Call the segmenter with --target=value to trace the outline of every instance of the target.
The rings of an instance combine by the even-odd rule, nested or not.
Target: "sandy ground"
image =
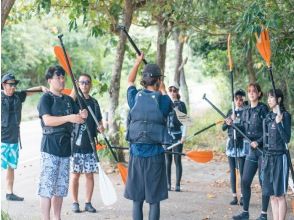
[[[172,220],[192,220],[215,219],[219,220],[224,219],[231,219],[232,215],[237,214],[241,209],[241,207],[228,205],[231,198],[231,194],[229,184],[229,173],[227,161],[223,154],[215,154],[214,158],[211,162],[203,164],[193,162],[187,158],[183,158],[183,167],[182,192],[170,191],[169,198],[161,203],[161,219]],[[5,200],[5,171],[1,172],[1,203],[2,209],[9,213],[12,219],[30,220],[37,219],[41,219],[40,214],[39,199],[36,193],[39,173],[39,155],[40,135],[41,133],[38,119],[35,121],[25,122],[21,125],[23,148],[21,154],[19,167],[16,173],[14,192],[26,199],[22,202],[9,202]],[[132,202],[123,197],[124,186],[117,172],[111,172],[114,170],[108,165],[102,163],[102,167],[112,181],[117,193],[118,200],[114,205],[108,206],[104,206],[100,198],[98,179],[97,174],[92,204],[97,208],[98,212],[94,214],[84,212],[77,214],[71,213],[71,199],[70,195],[64,199],[64,203],[62,211],[62,219],[115,219],[126,220],[131,219]],[[259,215],[261,204],[261,199],[260,190],[256,177],[253,184],[252,197],[250,207],[250,219],[256,219]],[[82,177],[80,185],[80,203],[82,210],[84,207],[84,194],[85,196],[84,178]],[[148,219],[148,204],[144,204],[144,219]],[[292,211],[289,207],[287,219],[294,219]],[[290,207],[290,197],[293,195],[288,195],[288,204]],[[271,219],[271,211],[269,208],[269,219]],[[173,183],[175,177],[173,172]]]

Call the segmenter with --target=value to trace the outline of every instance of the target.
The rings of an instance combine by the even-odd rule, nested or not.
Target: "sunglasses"
[[[169,92],[173,93],[177,93],[179,91],[175,89],[169,89]]]
[[[11,87],[16,87],[17,85],[17,83],[15,82],[10,82],[12,83],[7,82],[4,84],[7,84]]]
[[[79,84],[82,85],[90,85],[91,82],[88,80],[84,80],[86,81],[79,81]]]

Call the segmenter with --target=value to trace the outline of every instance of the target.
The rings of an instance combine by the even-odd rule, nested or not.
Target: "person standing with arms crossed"
[[[53,219],[57,220],[61,219],[61,210],[63,201],[63,197],[66,197],[68,193],[71,149],[71,135],[73,128],[73,123],[81,124],[84,123],[88,115],[87,110],[79,110],[73,99],[70,96],[64,95],[60,92],[64,89],[65,83],[65,70],[60,66],[53,66],[48,68],[45,77],[48,82],[50,87],[49,92],[44,94],[41,98],[38,105],[39,117],[41,119],[41,123],[43,134],[41,144],[41,155],[40,176],[38,188],[38,194],[40,197],[41,212],[43,220],[49,220],[51,207],[53,211]]]
[[[6,199],[10,201],[23,201],[24,198],[16,195],[13,191],[15,169],[17,169],[18,161],[19,157],[20,137],[20,128],[21,116],[22,104],[26,99],[27,96],[31,95],[36,93],[29,92],[29,90],[39,90],[45,92],[49,90],[43,86],[39,86],[28,89],[25,91],[16,92],[16,87],[19,82],[12,73],[6,73],[1,80],[1,85],[3,89],[1,92],[1,166],[3,169],[7,169],[6,176]]]
[[[175,110],[174,110],[169,113],[167,122],[168,126],[168,131],[172,138],[173,142],[174,143],[180,142],[182,143],[175,147],[170,151],[182,153],[183,148],[183,144],[185,140],[186,130],[186,126],[183,125],[178,119]],[[175,85],[173,85],[168,88],[169,93],[169,97],[170,97],[173,103],[173,108],[178,108],[176,109],[180,111],[187,115],[187,111],[185,103],[181,101],[180,100],[179,88]],[[182,174],[182,168],[181,155],[174,155],[174,160],[176,168],[176,180],[175,191],[180,192],[180,185]],[[168,190],[171,190],[171,173],[172,159],[173,155],[169,153],[165,153],[166,162],[167,176],[168,186]]]
[[[162,77],[161,71],[158,65],[154,64],[148,64],[144,66],[141,84],[144,88],[138,91],[134,84],[140,64],[144,56],[143,52],[137,59],[128,77],[128,83],[127,98],[130,109],[128,117],[127,135],[126,138],[130,145],[130,157],[128,169],[128,174],[124,196],[128,199],[133,200],[133,205],[132,216],[134,220],[143,220],[143,207],[144,199],[149,205],[149,220],[158,220],[160,217],[160,201],[167,199],[168,195],[165,160],[163,144],[170,144],[171,142],[167,129],[167,116],[172,109],[172,103],[166,92]]]
[[[78,197],[79,181],[81,174],[85,173],[86,181],[86,194],[85,211],[95,213],[96,209],[92,205],[91,201],[93,193],[94,187],[94,173],[98,172],[98,168],[94,152],[90,143],[89,137],[86,130],[86,124],[90,130],[92,138],[97,136],[97,129],[102,133],[104,132],[104,128],[102,122],[102,117],[99,104],[98,104],[97,100],[90,96],[90,91],[92,87],[92,77],[88,74],[81,74],[78,80],[78,85],[85,98],[86,105],[82,103],[83,107],[90,106],[94,113],[99,123],[99,127],[98,128],[91,114],[88,117],[85,124],[75,124],[75,134],[73,142],[71,162],[71,182],[70,186],[73,200],[72,209],[73,212],[78,213],[81,211],[79,206]],[[75,100],[76,98],[76,94],[72,93],[71,97]]]
[[[263,177],[262,194],[266,196],[270,196],[273,216],[273,220],[283,220],[286,218],[287,208],[287,204],[285,196],[287,192],[289,172],[289,166],[287,158],[287,149],[286,145],[289,143],[291,136],[291,115],[286,110],[284,106],[284,97],[282,91],[279,89],[275,89],[275,95],[273,90],[270,90],[268,94],[268,104],[271,110],[266,117],[264,121],[264,129],[265,155],[263,167]]]

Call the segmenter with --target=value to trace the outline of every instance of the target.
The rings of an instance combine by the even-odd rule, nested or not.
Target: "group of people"
[[[78,86],[83,94],[82,105],[77,104],[77,94],[73,91],[70,96],[62,94],[65,84],[65,70],[59,66],[51,66],[44,75],[50,87],[37,87],[44,92],[37,107],[43,134],[41,145],[41,168],[38,194],[41,199],[41,207],[42,219],[50,219],[50,211],[52,207],[54,219],[60,219],[63,199],[68,194],[69,187],[73,197],[72,212],[81,212],[78,194],[80,177],[83,172],[86,178],[86,186],[85,211],[97,212],[91,203],[94,186],[94,179],[93,174],[97,172],[96,152],[92,144],[98,132],[104,132],[99,104],[90,94],[92,83],[91,75],[81,74],[78,79]],[[179,89],[177,85],[170,86],[167,93],[163,80],[163,76],[158,64],[147,64],[143,69],[141,83],[143,90],[136,89],[135,82],[140,65],[144,57],[143,53],[138,56],[128,77],[127,102],[130,109],[128,116],[126,140],[130,143],[130,154],[127,179],[124,196],[133,201],[132,217],[136,220],[143,220],[143,204],[145,200],[149,205],[149,219],[155,220],[160,218],[160,201],[168,199],[168,191],[172,190],[171,179],[172,152],[182,152],[186,134],[186,129],[176,117],[175,107],[181,112],[188,113],[185,104],[180,100]],[[262,187],[262,211],[259,220],[267,219],[267,210],[270,198],[273,212],[274,219],[285,219],[286,211],[286,202],[285,197],[289,172],[289,166],[286,155],[287,147],[291,134],[291,116],[285,109],[283,104],[284,98],[280,89],[268,91],[268,107],[260,101],[262,94],[260,86],[256,83],[250,83],[247,88],[249,102],[248,106],[244,106],[245,91],[239,90],[234,94],[235,106],[235,112],[229,111],[222,130],[228,129],[229,136],[226,151],[231,171],[231,183],[233,195],[232,205],[239,204],[243,205],[243,212],[239,215],[233,217],[233,219],[249,219],[249,205],[251,193],[251,184],[258,168],[260,183]],[[7,190],[6,199],[13,201],[23,201],[22,197],[18,196],[13,192],[14,170],[17,166],[19,147],[19,127],[21,116],[21,106],[31,89],[20,92],[15,91],[18,82],[12,74],[8,73],[2,77],[2,84],[3,90],[1,96],[2,103],[1,118],[1,154],[2,168],[7,169]],[[174,159],[176,167],[176,178],[175,191],[181,191],[180,185],[182,173],[181,155],[174,154]],[[236,168],[240,169],[241,179],[241,199],[237,200]],[[242,135],[232,129],[232,123],[243,131],[252,142],[245,141]],[[180,143],[168,153],[165,147],[175,143]],[[89,106],[95,111],[93,115],[86,110]]]
[[[287,191],[289,172],[289,162],[287,159],[287,146],[291,137],[291,116],[286,110],[284,106],[284,97],[281,89],[270,90],[267,95],[268,106],[260,101],[263,95],[260,85],[256,83],[250,83],[247,88],[248,105],[244,105],[244,99],[246,95],[243,90],[238,90],[234,95],[235,113],[232,109],[228,112],[227,117],[223,125],[223,130],[228,129],[228,137],[226,149],[230,168],[230,178],[233,200],[229,203],[232,205],[243,205],[243,213],[233,216],[233,220],[244,220],[249,219],[249,207],[251,195],[251,184],[258,169],[259,182],[262,189],[262,208],[261,213],[257,220],[266,220],[269,201],[271,201],[273,216],[275,220],[281,220],[286,218],[287,205],[285,196]],[[237,199],[237,181],[236,170],[240,173],[241,185],[240,200]],[[246,139],[232,127],[232,123],[245,133],[251,142]]]

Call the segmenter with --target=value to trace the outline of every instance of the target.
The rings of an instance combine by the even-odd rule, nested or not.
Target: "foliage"
[[[8,213],[5,211],[1,209],[1,219],[4,220],[11,220],[11,219]]]

